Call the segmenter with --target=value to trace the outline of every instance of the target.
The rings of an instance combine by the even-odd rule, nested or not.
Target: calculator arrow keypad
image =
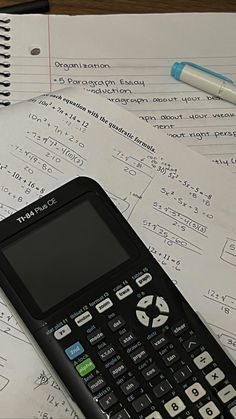
[[[141,324],[147,327],[149,326],[153,328],[158,328],[165,324],[168,319],[169,309],[168,305],[163,297],[159,296],[155,297],[154,295],[147,295],[140,300],[137,304],[136,315]],[[157,313],[156,314],[150,314],[150,312]]]

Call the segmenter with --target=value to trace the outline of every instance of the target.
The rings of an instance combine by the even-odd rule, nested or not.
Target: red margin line
[[[49,60],[49,64],[48,62],[49,70],[49,82],[50,92],[52,92],[52,81],[51,64],[51,45],[50,28],[50,15],[47,16],[48,24],[48,44]]]

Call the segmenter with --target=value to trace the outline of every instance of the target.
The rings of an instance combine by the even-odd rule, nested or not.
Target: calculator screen
[[[100,215],[90,201],[85,200],[78,203],[63,213],[51,219],[3,248],[4,255],[42,312],[45,312],[83,288],[98,278],[112,270],[126,261],[130,258],[128,251],[122,246],[107,224]]]

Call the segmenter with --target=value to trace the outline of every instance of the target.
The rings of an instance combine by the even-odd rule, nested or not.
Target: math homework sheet
[[[220,166],[224,167],[236,174],[236,115],[235,106],[173,79],[170,75],[170,69],[175,61],[190,61],[204,66],[227,76],[236,82],[236,55],[235,50],[236,28],[236,13],[202,13],[166,14],[143,14],[84,16],[61,16],[45,15],[9,16],[11,33],[11,58],[1,58],[11,66],[3,72],[10,74],[10,88],[4,85],[3,90],[11,93],[9,97],[1,96],[3,101],[12,103],[67,86],[81,86],[107,98],[122,107],[131,111],[144,120],[150,123],[160,132],[166,132],[169,136],[203,154]],[[9,82],[6,77],[5,84]]]
[[[1,111],[0,127],[2,135],[1,142],[0,171],[0,215],[2,220],[19,209],[73,178],[80,175],[89,176],[99,181],[113,201],[143,240],[149,249],[190,303],[206,320],[235,359],[236,326],[236,291],[235,284],[236,262],[236,229],[234,220],[236,215],[236,179],[229,171],[220,169],[202,156],[165,135],[157,135],[155,128],[101,97],[78,88],[68,88],[20,103]],[[3,294],[0,301],[0,418],[32,418],[39,419],[76,418],[75,412],[69,407],[58,386],[39,359],[8,308]]]

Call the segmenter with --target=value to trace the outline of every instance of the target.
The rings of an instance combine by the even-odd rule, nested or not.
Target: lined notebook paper
[[[1,71],[0,78],[2,93],[0,97],[4,104],[12,103],[69,85],[82,86],[106,97],[155,126],[158,131],[164,132],[205,155],[216,163],[236,173],[236,115],[235,106],[172,79],[169,74],[171,65],[177,60],[189,60],[208,67],[224,74],[236,81],[236,55],[235,50],[236,28],[236,14],[207,13],[202,14],[121,15],[105,16],[42,16],[38,15],[18,16],[10,16],[2,15],[1,28]]]

